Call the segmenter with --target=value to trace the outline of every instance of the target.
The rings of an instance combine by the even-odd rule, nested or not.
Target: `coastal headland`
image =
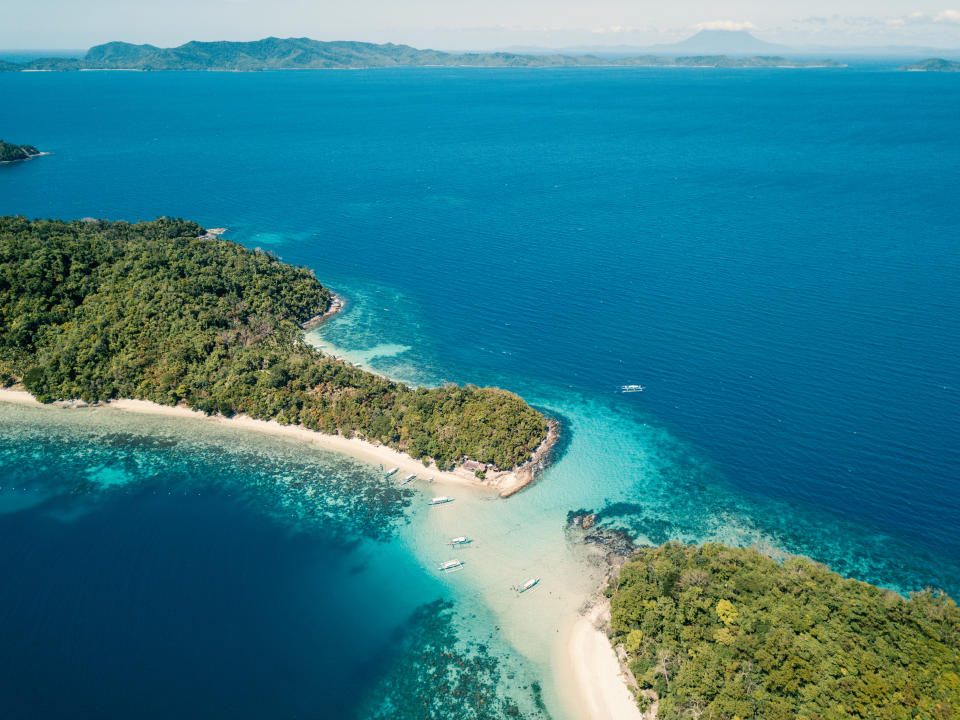
[[[322,433],[297,425],[285,425],[272,420],[257,419],[243,415],[228,417],[219,414],[210,415],[182,406],[168,406],[149,401],[133,399],[114,399],[95,405],[112,410],[148,415],[187,418],[223,424],[247,430],[296,439],[330,451],[345,454],[372,465],[379,465],[386,469],[399,468],[398,477],[408,474],[417,474],[415,482],[467,486],[496,492],[502,497],[509,497],[531,482],[534,475],[533,465],[538,461],[530,460],[531,467],[523,466],[515,470],[492,473],[484,479],[477,478],[475,474],[461,467],[441,471],[434,463],[427,464],[400,451],[356,437],[348,438],[341,435]],[[0,402],[42,406],[40,402],[20,386],[0,388]],[[56,408],[83,408],[93,406],[83,401],[68,400],[51,403]],[[545,440],[538,452],[540,457],[549,451],[550,445]]]
[[[258,422],[305,433],[399,467],[401,459],[419,475],[440,472],[510,495],[531,482],[558,437],[557,426],[514,394],[500,389],[448,384],[437,388],[413,388],[326,356],[304,341],[303,329],[324,322],[345,307],[342,299],[321,285],[309,270],[284,264],[272,255],[221,240],[222,228],[207,231],[193,223],[167,219],[133,225],[100,221],[31,221],[0,217],[0,266],[13,282],[0,289],[0,381],[7,388],[19,383],[40,402],[112,403],[128,409],[194,412],[238,422]]]
[[[42,152],[32,145],[20,145],[6,142],[0,139],[0,163],[12,163],[26,160],[50,153]]]

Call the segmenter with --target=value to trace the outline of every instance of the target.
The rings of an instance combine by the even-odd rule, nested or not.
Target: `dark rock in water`
[[[631,537],[625,532],[621,530],[611,529],[607,529],[598,527],[595,531],[584,538],[584,542],[601,547],[613,555],[619,558],[627,558],[633,555],[636,551],[636,547]]]
[[[567,515],[567,524],[571,533],[575,532],[575,528],[584,532],[579,536],[585,544],[592,545],[604,552],[605,559],[613,573],[624,561],[636,552],[636,547],[630,534],[623,529],[606,527],[602,526],[603,516],[593,510],[581,508],[573,511],[569,511]]]
[[[584,517],[588,515],[592,514],[593,510],[581,508],[576,510],[569,511],[567,514],[567,523],[576,526],[580,526]]]

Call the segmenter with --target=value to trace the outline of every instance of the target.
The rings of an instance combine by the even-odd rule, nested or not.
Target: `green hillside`
[[[411,388],[330,358],[304,343],[300,323],[329,309],[332,294],[305,268],[286,265],[272,255],[208,236],[194,223],[168,219],[142,223],[31,221],[18,217],[1,217],[0,222],[0,385],[20,380],[40,400],[80,398],[89,401],[129,397],[228,415],[239,413],[377,441],[448,468],[467,457],[508,469],[525,461],[546,436],[545,418],[513,394],[499,389],[471,387]]]

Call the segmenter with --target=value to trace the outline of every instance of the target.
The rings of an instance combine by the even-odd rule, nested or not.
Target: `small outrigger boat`
[[[453,502],[453,498],[445,496],[439,496],[431,499],[428,504],[431,506],[439,505],[448,503]]]
[[[540,582],[540,577],[535,577],[529,579],[520,586],[515,588],[517,592],[521,594],[531,589],[535,586]]]
[[[621,392],[626,393],[642,392],[645,388],[641,385],[637,384],[632,384],[628,385],[621,385]]]
[[[465,536],[460,536],[449,539],[449,544],[452,546],[463,545],[471,543],[472,541],[471,539]]]
[[[385,477],[389,478],[390,477],[395,474],[399,471],[399,467],[395,467],[386,472]]]
[[[461,560],[456,559],[452,559],[454,560],[449,560],[443,563],[439,566],[438,570],[445,573],[462,569],[464,565]]]
[[[416,474],[410,474],[401,481],[401,484],[406,484],[410,482],[417,477]]]

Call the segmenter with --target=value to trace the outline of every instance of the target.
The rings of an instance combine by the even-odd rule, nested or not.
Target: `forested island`
[[[824,566],[796,556],[779,563],[753,550],[710,544],[700,547],[671,543],[655,548],[643,548],[624,566],[609,588],[613,641],[625,650],[629,666],[640,687],[643,708],[656,701],[659,719],[688,718],[790,720],[798,718],[886,720],[916,718],[944,719],[960,717],[960,611],[949,597],[928,590],[905,599],[894,592],[842,577]]]
[[[165,71],[172,70],[259,71],[289,69],[377,68],[406,66],[427,67],[534,67],[597,66],[719,67],[736,68],[772,67],[837,67],[842,65],[830,60],[800,60],[776,56],[732,57],[721,55],[678,57],[647,55],[623,58],[603,58],[592,55],[541,55],[500,52],[474,53],[455,53],[418,49],[402,44],[379,44],[347,41],[325,42],[304,38],[269,38],[248,42],[189,42],[178,47],[168,48],[119,42],[112,42],[92,47],[83,58],[41,58],[25,63],[0,63],[0,71],[141,70]]]
[[[500,389],[450,385],[437,388],[412,388],[328,357],[304,342],[300,323],[329,310],[333,296],[308,269],[285,264],[271,254],[209,236],[198,224],[172,218],[133,224],[127,222],[30,220],[0,216],[0,387],[20,383],[41,402],[78,398],[88,402],[133,398],[231,416],[239,414],[377,442],[448,468],[468,458],[506,469],[524,463],[547,436],[546,419],[516,395]]]
[[[952,61],[940,58],[930,58],[902,66],[899,70],[910,71],[937,72],[960,72],[960,62]]]
[[[27,159],[42,154],[37,148],[31,145],[19,145],[5,142],[0,138],[0,162],[13,162]]]

